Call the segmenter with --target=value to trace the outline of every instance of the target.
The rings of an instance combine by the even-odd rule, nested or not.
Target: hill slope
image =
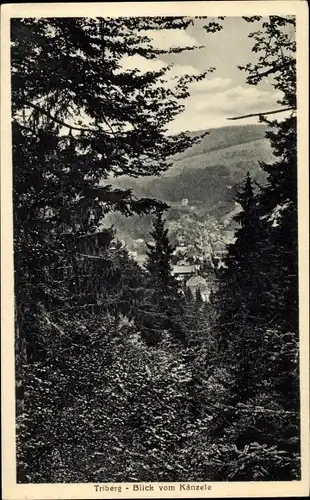
[[[137,196],[143,196],[154,197],[167,202],[172,202],[173,208],[167,218],[177,220],[182,198],[187,198],[189,206],[201,215],[211,213],[217,217],[221,217],[230,211],[234,203],[234,195],[248,170],[257,182],[263,183],[265,179],[264,173],[259,166],[259,161],[272,162],[273,157],[269,142],[265,137],[265,125],[244,125],[242,126],[225,127],[208,130],[209,134],[198,143],[181,154],[175,155],[172,159],[172,166],[158,178],[154,176],[135,179],[123,177],[116,180],[115,185],[125,188],[131,188]],[[149,217],[145,219],[135,218],[121,222],[119,217],[110,216],[110,222],[115,222],[121,234],[122,238],[126,240],[146,235],[150,225]],[[195,136],[200,135],[206,131],[191,132],[190,135]]]
[[[227,191],[227,186],[234,186],[242,180],[247,171],[250,171],[257,182],[264,182],[264,174],[259,167],[258,161],[272,162],[273,158],[269,142],[264,136],[266,130],[264,125],[246,125],[242,126],[226,127],[209,130],[209,135],[205,137],[198,143],[181,154],[175,155],[172,159],[172,166],[159,177],[152,176],[135,179],[123,177],[116,180],[115,184],[124,188],[131,188],[139,196],[157,197],[166,201],[176,201],[185,198],[192,200],[199,200],[207,202],[210,197],[210,204],[218,190],[218,201],[223,197],[223,190]],[[198,131],[190,134],[196,136],[207,131]]]
[[[174,156],[175,160],[178,160],[187,157],[195,156],[213,151],[220,150],[233,146],[263,139],[265,138],[265,133],[266,129],[265,125],[261,124],[259,125],[246,125],[222,127],[208,130],[201,130],[194,132],[189,132],[188,135],[194,137],[208,132],[209,135],[205,136],[200,142],[182,153]]]

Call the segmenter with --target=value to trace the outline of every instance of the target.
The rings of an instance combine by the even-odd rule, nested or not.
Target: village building
[[[191,277],[197,274],[198,270],[198,266],[194,265],[174,265],[176,266],[172,266],[172,275],[179,281],[185,281],[189,279]]]
[[[236,238],[235,235],[235,231],[232,229],[226,229],[222,231],[222,236],[223,240],[227,246],[228,243],[229,244],[233,244]]]
[[[201,276],[197,275],[192,277],[186,282],[186,286],[191,292],[194,298],[195,296],[196,298],[197,291],[199,291],[204,302],[209,302],[210,299],[211,289],[210,283],[207,282],[206,279]]]
[[[182,207],[187,207],[188,205],[188,200],[187,198],[183,198],[181,202]]]
[[[214,253],[217,258],[221,258],[225,256],[227,252],[227,250],[226,243],[223,241],[218,241],[214,243],[213,249]]]

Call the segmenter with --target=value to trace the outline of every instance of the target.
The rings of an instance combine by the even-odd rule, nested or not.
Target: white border
[[[309,492],[309,351],[308,336],[309,314],[309,268],[308,264],[309,246],[308,202],[309,198],[308,167],[308,50],[307,4],[303,1],[273,1],[193,2],[100,3],[16,4],[1,5],[1,175],[1,267],[2,285],[1,289],[2,359],[2,453],[3,475],[3,496],[4,500],[39,499],[142,498],[164,498],[267,497],[306,496]],[[122,493],[110,493],[96,492],[93,484],[16,484],[15,473],[15,424],[14,341],[13,280],[12,195],[12,185],[10,83],[9,25],[11,17],[34,17],[125,16],[145,16],[160,15],[175,16],[188,15],[229,16],[272,15],[296,15],[297,21],[298,135],[299,255],[300,276],[299,289],[300,296],[301,370],[301,387],[302,481],[282,482],[217,482],[203,483],[211,486],[211,490],[207,490],[191,492],[179,490],[179,483],[150,483],[155,486],[153,492],[133,492],[133,483],[119,483],[122,487]],[[176,485],[176,492],[164,492],[159,490],[159,485]]]

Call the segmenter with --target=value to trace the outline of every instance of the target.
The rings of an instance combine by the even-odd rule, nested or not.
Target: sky
[[[258,29],[257,23],[248,23],[241,18],[234,17],[224,19],[222,32],[208,33],[203,29],[203,20],[195,20],[195,24],[184,30],[168,30],[148,32],[148,36],[152,37],[154,46],[161,49],[167,49],[174,46],[205,46],[202,48],[171,55],[164,55],[155,60],[150,61],[138,56],[126,59],[123,63],[125,67],[143,70],[158,69],[163,66],[172,63],[173,67],[170,72],[171,76],[187,74],[198,74],[211,67],[216,67],[215,71],[207,75],[204,80],[190,84],[191,97],[184,101],[185,109],[170,125],[170,133],[176,133],[188,130],[192,131],[217,127],[258,123],[258,118],[251,118],[229,122],[228,117],[277,109],[281,106],[276,102],[282,95],[273,89],[268,81],[255,86],[246,85],[246,73],[239,70],[236,66],[255,61],[256,54],[251,51],[253,40],[248,38],[249,33]]]

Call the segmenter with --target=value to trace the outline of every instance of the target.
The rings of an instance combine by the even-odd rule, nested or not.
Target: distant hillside
[[[189,136],[194,137],[208,132],[209,134],[198,143],[184,152],[175,156],[175,160],[178,160],[182,158],[195,156],[217,150],[221,150],[232,146],[260,140],[265,138],[266,127],[263,123],[258,125],[252,125],[230,126],[206,130],[201,130],[194,132],[188,132]]]
[[[211,212],[216,216],[221,217],[232,209],[235,193],[248,170],[257,182],[264,183],[265,175],[259,166],[259,162],[273,162],[273,156],[269,142],[265,137],[265,125],[243,125],[218,128],[209,130],[207,135],[201,141],[181,154],[176,155],[172,158],[173,163],[169,170],[158,177],[153,176],[144,178],[133,179],[126,177],[118,178],[114,185],[125,188],[131,188],[137,196],[145,196],[157,198],[167,202],[179,203],[183,198],[187,198],[190,205],[201,214],[203,209],[206,214]],[[140,237],[147,232],[151,221],[135,218],[131,221],[127,220],[121,222],[118,216],[116,225],[121,229],[122,234],[126,236],[127,228],[131,238]],[[174,206],[168,218],[177,219],[178,213]],[[189,135],[200,135],[206,131],[190,132]],[[111,216],[112,223],[115,217]]]
[[[145,179],[141,182],[136,181],[136,185],[142,188],[144,195],[158,197],[166,201],[175,201],[185,198],[207,202],[211,204],[215,202],[215,197],[219,202],[227,190],[241,182],[248,170],[257,182],[262,183],[265,179],[265,175],[259,166],[259,161],[272,162],[272,154],[269,142],[265,139],[249,142],[193,156],[188,156],[175,162],[169,173],[159,178]],[[134,190],[135,185],[131,185]]]
[[[269,142],[264,136],[266,129],[264,125],[246,125],[213,129],[208,131],[209,135],[203,138],[199,143],[188,149],[184,153],[176,155],[172,158],[173,163],[171,167],[159,177],[153,176],[135,179],[124,177],[117,180],[116,184],[121,187],[133,189],[137,196],[144,196],[157,197],[166,201],[176,201],[185,197],[191,200],[198,200],[213,203],[217,195],[219,202],[228,186],[234,186],[242,180],[247,171],[250,171],[257,182],[264,182],[264,173],[259,167],[258,161],[272,162],[273,158]],[[200,135],[207,131],[198,131],[190,135]]]

